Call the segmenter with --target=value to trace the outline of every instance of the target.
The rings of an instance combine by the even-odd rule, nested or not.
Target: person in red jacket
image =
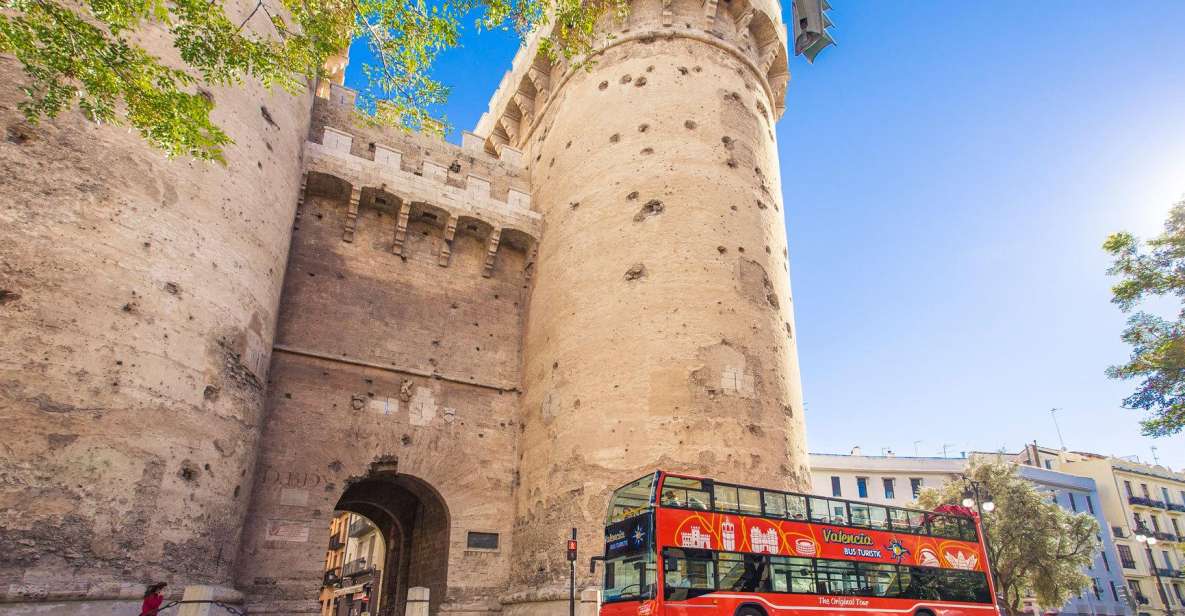
[[[149,585],[145,591],[140,616],[157,616],[159,610],[164,599],[163,590],[167,585],[165,582],[158,582]]]

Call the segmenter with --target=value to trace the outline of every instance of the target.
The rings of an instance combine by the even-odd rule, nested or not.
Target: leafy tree
[[[1131,315],[1121,338],[1134,348],[1127,364],[1109,367],[1107,375],[1116,379],[1143,379],[1135,392],[1124,400],[1124,407],[1152,412],[1150,417],[1141,421],[1142,431],[1146,436],[1166,436],[1178,433],[1185,427],[1185,308],[1171,321],[1140,310]],[[1147,241],[1146,252],[1142,251],[1140,241],[1130,233],[1122,232],[1110,235],[1102,247],[1115,259],[1107,272],[1121,279],[1112,289],[1112,301],[1128,314],[1147,296],[1172,296],[1185,301],[1185,199],[1175,204],[1171,210],[1162,235]]]
[[[1070,514],[1053,503],[1030,482],[1018,476],[1015,464],[977,462],[968,469],[967,476],[980,484],[980,496],[990,498],[996,505],[994,511],[984,514],[982,524],[988,545],[988,556],[996,577],[996,589],[1009,616],[1022,614],[1024,597],[1035,597],[1040,606],[1059,608],[1070,598],[1089,587],[1091,581],[1082,571],[1092,563],[1099,548],[1097,521],[1087,513]],[[938,489],[924,489],[918,498],[919,505],[928,509],[944,504],[959,504],[965,497],[965,483],[953,481]]]
[[[462,19],[472,18],[479,29],[514,29],[522,36],[549,22],[556,24],[542,49],[552,57],[574,58],[591,51],[595,25],[605,14],[624,15],[625,0],[260,0],[243,15],[230,16],[218,0],[0,0],[0,52],[15,56],[28,76],[20,109],[32,123],[76,106],[92,121],[129,125],[166,154],[221,160],[221,147],[231,142],[227,134],[211,121],[212,99],[200,87],[238,85],[248,78],[296,92],[322,73],[326,59],[364,37],[377,61],[363,69],[369,84],[361,93],[363,105],[378,110],[373,118],[412,129],[443,126],[432,113],[447,98],[448,89],[430,77],[431,64],[442,50],[458,45]],[[165,61],[137,44],[145,33],[164,29],[181,62]]]

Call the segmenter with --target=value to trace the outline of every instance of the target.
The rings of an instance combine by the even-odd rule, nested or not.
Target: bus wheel
[[[750,605],[746,605],[741,607],[736,611],[735,616],[766,616],[765,611],[758,607]]]

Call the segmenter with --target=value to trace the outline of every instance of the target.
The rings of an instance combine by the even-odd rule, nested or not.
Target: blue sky
[[[1151,459],[1154,445],[1162,463],[1185,468],[1185,436],[1149,440],[1139,435],[1136,413],[1119,408],[1133,384],[1108,381],[1102,371],[1129,354],[1119,337],[1125,318],[1109,301],[1108,260],[1099,247],[1109,232],[1126,229],[1146,237],[1157,232],[1170,205],[1185,194],[1185,2],[1145,2],[1119,7],[1114,2],[866,2],[831,0],[839,47],[828,48],[813,65],[794,59],[786,113],[778,130],[810,450],[841,453],[858,444],[869,454],[887,447],[902,455],[920,454],[1017,448],[1031,439],[1056,447],[1059,440],[1048,410],[1055,407],[1067,448]],[[513,35],[498,32],[466,35],[463,47],[444,54],[435,75],[454,89],[445,113],[457,128],[472,129],[513,56],[517,43]],[[346,85],[357,85],[365,50],[354,51]]]

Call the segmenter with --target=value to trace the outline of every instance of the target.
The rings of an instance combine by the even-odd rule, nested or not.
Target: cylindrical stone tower
[[[588,67],[550,66],[540,59],[516,58],[516,70],[528,76],[521,84],[511,74],[512,95],[500,92],[483,122],[493,146],[521,146],[532,165],[534,202],[546,217],[525,331],[524,398],[511,608],[535,612],[567,594],[567,569],[561,542],[570,527],[578,527],[585,556],[598,553],[608,493],[618,485],[659,468],[772,487],[804,489],[809,482],[775,131],[788,79],[786,38],[776,1],[640,0]]]
[[[176,593],[186,584],[228,585],[250,491],[274,326],[301,175],[301,149],[307,134],[312,94],[296,96],[251,85],[213,90],[214,119],[236,142],[225,149],[226,164],[168,159],[126,128],[93,125],[75,111],[33,126],[17,110],[25,77],[17,61],[0,57],[0,116],[8,138],[0,144],[0,166],[4,168],[0,207],[0,495],[0,613],[137,613],[143,581],[164,579]],[[146,48],[171,58],[172,44],[162,33],[148,33]],[[226,7],[232,19],[244,17],[255,3],[242,1]]]

